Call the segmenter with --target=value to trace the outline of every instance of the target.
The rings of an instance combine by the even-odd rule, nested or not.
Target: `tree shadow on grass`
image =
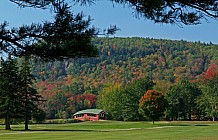
[[[196,124],[193,126],[208,126],[210,125],[204,124]]]
[[[178,123],[174,123],[176,124],[173,123],[171,124],[154,124],[157,126],[167,127],[170,126],[182,126],[180,127],[185,126],[210,126],[207,124],[189,124],[183,123],[185,124],[180,123],[182,124]]]
[[[124,130],[87,130],[89,129],[85,130],[71,130],[63,129],[65,130],[59,129],[36,129],[22,130],[12,130],[14,129],[10,130],[10,131],[19,132],[17,131],[22,132],[106,132],[121,131],[126,131]]]

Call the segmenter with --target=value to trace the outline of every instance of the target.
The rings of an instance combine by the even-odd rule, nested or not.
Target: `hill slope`
[[[33,64],[34,75],[39,79],[46,80],[50,78],[57,79],[61,79],[67,75],[71,75],[74,77],[81,78],[81,80],[87,80],[89,79],[93,82],[111,82],[115,83],[126,82],[130,81],[135,78],[146,76],[151,76],[155,80],[169,80],[173,82],[178,78],[182,76],[188,77],[189,79],[193,79],[207,69],[208,66],[212,63],[218,63],[218,45],[207,44],[199,43],[195,43],[183,41],[178,41],[162,40],[143,38],[97,38],[93,40],[99,49],[99,56],[92,58],[87,58],[75,59],[62,62],[57,62],[42,64],[44,63],[39,63]]]
[[[218,45],[208,44],[197,42],[163,40],[144,38],[97,38],[92,41],[99,48],[99,56],[92,58],[83,58],[73,59],[61,62],[50,62],[48,63],[32,62],[33,70],[32,68],[33,73],[38,80],[37,85],[38,91],[46,98],[53,99],[50,104],[55,104],[62,108],[62,104],[67,103],[71,104],[73,102],[67,98],[73,95],[79,96],[77,98],[73,98],[72,100],[83,101],[87,100],[87,102],[81,102],[81,104],[75,104],[73,108],[67,108],[73,112],[80,109],[87,108],[95,108],[96,96],[101,89],[106,86],[117,84],[125,85],[133,80],[148,76],[155,81],[167,81],[173,83],[177,81],[182,77],[186,77],[191,80],[193,80],[207,69],[210,64],[218,64]],[[54,100],[58,100],[59,102],[54,103]],[[52,108],[50,105],[48,108]]]

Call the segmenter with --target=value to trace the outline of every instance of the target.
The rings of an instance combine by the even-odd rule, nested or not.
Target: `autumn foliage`
[[[206,71],[206,73],[205,71],[202,75],[204,79],[211,79],[216,75],[218,75],[218,66],[215,64],[211,64],[213,65],[210,65]]]
[[[151,120],[159,120],[162,115],[163,117],[163,112],[165,111],[166,103],[166,102],[163,95],[161,93],[157,92],[154,90],[148,90],[141,98],[139,101],[139,111],[146,119]]]
[[[112,119],[123,120],[142,120],[143,116],[139,112],[139,101],[148,89],[153,89],[157,92],[166,93],[171,86],[179,83],[180,79],[185,78],[193,83],[204,83],[201,85],[206,85],[211,77],[217,73],[217,66],[218,62],[217,55],[217,45],[197,42],[177,41],[163,40],[144,38],[96,38],[92,40],[99,50],[99,56],[87,59],[85,58],[72,59],[63,61],[57,61],[46,63],[42,63],[38,61],[32,61],[33,73],[37,80],[36,87],[38,91],[46,101],[42,106],[49,118],[58,118],[66,116],[71,117],[78,110],[97,107],[103,109],[112,115]],[[152,83],[144,83],[137,80],[144,78],[142,77],[150,77],[148,78],[156,84],[154,88]],[[115,87],[119,85],[123,88],[122,94],[117,90],[112,91],[108,87]],[[185,101],[189,100],[189,96],[183,96],[188,90],[180,90]],[[103,98],[105,107],[99,106],[100,98]],[[182,116],[173,108],[175,115],[175,119]],[[110,94],[103,94],[106,89]],[[175,94],[176,100],[181,98]],[[135,80],[139,84],[133,84]],[[190,92],[190,96],[196,93]],[[144,98],[141,102],[146,101]],[[216,85],[215,81],[212,85]],[[186,112],[181,113],[186,115]]]
[[[74,89],[69,90],[71,84],[67,83],[69,81],[39,81],[36,86],[38,90],[43,97],[46,101],[41,105],[43,109],[44,109],[46,113],[46,117],[51,119],[56,118],[67,118],[72,117],[73,114],[78,111],[84,109],[91,108],[95,108],[96,104],[97,97],[95,94],[89,93],[85,93],[79,90],[78,91],[78,86],[75,91]],[[80,85],[83,86],[85,85]]]

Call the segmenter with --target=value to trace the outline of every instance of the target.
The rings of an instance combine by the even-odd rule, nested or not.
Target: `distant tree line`
[[[213,120],[213,121],[218,119],[218,107],[217,109],[218,101],[218,72],[217,65],[211,65],[206,72],[201,75],[196,81],[190,81],[186,79],[181,79],[176,83],[172,84],[165,93],[156,87],[160,85],[156,85],[151,80],[147,79],[143,79],[137,80],[130,84],[125,87],[117,86],[112,86],[103,90],[98,96],[97,107],[101,108],[109,112],[111,119],[118,120],[148,120],[152,121],[159,120]]]
[[[38,91],[47,101],[40,106],[46,110],[46,118],[70,118],[77,111],[88,108],[96,108],[97,97],[102,90],[113,85],[124,87],[135,81],[144,77],[148,77],[156,84],[155,88],[160,91],[165,93],[172,84],[177,83],[181,79],[187,79],[188,81],[197,79],[211,64],[218,64],[217,45],[197,42],[177,41],[163,40],[144,38],[96,38],[91,41],[95,44],[99,51],[99,56],[91,58],[80,58],[69,60],[44,63],[37,61],[31,61],[32,69],[32,73],[37,80],[36,85]],[[143,89],[143,94],[140,94],[139,99],[145,92]]]

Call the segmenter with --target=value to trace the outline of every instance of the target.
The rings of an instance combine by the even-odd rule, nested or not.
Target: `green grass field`
[[[218,140],[218,122],[211,123],[213,122],[156,122],[154,126],[149,122],[128,122],[106,121],[101,121],[97,122],[88,122],[68,124],[47,124],[33,125],[29,125],[30,131],[23,131],[24,127],[23,125],[12,125],[12,130],[8,131],[4,130],[4,126],[2,124],[0,127],[0,140],[74,140],[120,140]]]

